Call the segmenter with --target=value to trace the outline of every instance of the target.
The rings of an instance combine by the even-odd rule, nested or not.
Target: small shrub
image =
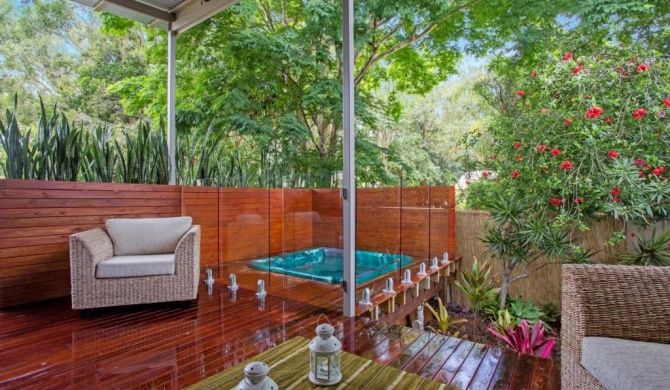
[[[650,266],[670,266],[670,237],[670,230],[665,230],[659,234],[656,233],[655,227],[649,238],[642,234],[638,235],[632,251],[625,253],[621,255],[621,264],[629,265]]]
[[[493,287],[490,275],[490,263],[487,261],[480,265],[475,257],[472,267],[472,271],[462,270],[462,282],[456,281],[455,283],[458,287],[466,296],[470,302],[471,308],[474,312],[481,313],[488,307],[495,302],[497,294],[497,290]]]
[[[531,328],[526,320],[522,320],[520,324],[516,327],[512,326],[505,328],[501,333],[492,326],[488,328],[489,332],[506,342],[513,350],[520,353],[532,355],[543,358],[550,358],[556,339],[552,337],[545,338],[545,331],[542,323],[540,320]]]
[[[540,309],[544,314],[542,319],[545,324],[558,324],[560,320],[561,312],[559,307],[553,303],[548,303],[540,305]]]
[[[491,323],[491,328],[501,334],[504,334],[506,329],[513,329],[517,327],[521,321],[517,318],[513,317],[510,313],[509,310],[505,309],[498,312],[495,321]]]
[[[453,319],[450,317],[446,308],[443,304],[440,298],[437,298],[438,304],[438,311],[435,310],[431,305],[426,302],[425,301],[424,306],[430,310],[434,316],[437,322],[438,327],[437,329],[430,326],[429,327],[432,331],[444,335],[449,335],[449,328],[455,324],[464,323],[468,321],[465,319]],[[453,334],[454,337],[458,337],[458,332]]]
[[[542,319],[545,314],[538,307],[533,305],[533,301],[530,299],[524,302],[522,296],[517,296],[515,300],[510,302],[509,309],[510,307],[510,314],[514,317],[520,320],[526,320],[529,324],[533,325]]]

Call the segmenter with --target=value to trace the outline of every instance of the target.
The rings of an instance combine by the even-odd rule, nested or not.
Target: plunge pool
[[[343,249],[320,247],[286,254],[263,259],[252,260],[248,265],[252,268],[263,271],[268,271],[313,280],[336,284],[340,283],[343,278]],[[356,251],[356,283],[359,284],[367,282],[377,277],[411,264],[412,258],[406,255],[392,254],[364,251]]]

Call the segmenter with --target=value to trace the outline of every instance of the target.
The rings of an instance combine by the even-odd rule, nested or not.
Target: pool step
[[[456,277],[457,266],[460,262],[461,256],[446,264],[438,263],[438,269],[426,269],[426,275],[418,276],[419,264],[415,264],[411,267],[412,272],[411,283],[402,283],[394,278],[394,293],[383,292],[379,286],[371,285],[376,292],[370,298],[372,306],[357,305],[356,316],[367,316],[375,320],[381,320],[386,322],[395,323],[402,321],[409,314],[415,312],[417,307],[427,300],[444,292],[444,299],[445,303],[450,300],[448,286]]]

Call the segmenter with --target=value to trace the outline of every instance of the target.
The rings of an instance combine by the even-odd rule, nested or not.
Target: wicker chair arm
[[[94,268],[97,263],[108,259],[113,256],[113,245],[109,236],[106,231],[100,228],[94,229],[71,235],[70,238],[70,255],[73,262],[72,266],[85,266]]]
[[[563,319],[564,329],[572,336],[576,336],[581,344],[581,338],[588,336],[596,336],[620,338],[653,342],[670,343],[670,334],[667,330],[667,326],[670,321],[670,267],[648,267],[605,265],[563,265]]]
[[[192,274],[194,271],[197,276],[200,271],[200,249],[201,229],[199,225],[193,225],[180,240],[175,251],[175,260],[176,272],[180,274],[180,270],[188,274]]]

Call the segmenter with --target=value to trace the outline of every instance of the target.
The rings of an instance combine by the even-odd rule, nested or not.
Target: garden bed
[[[464,339],[491,346],[495,346],[506,350],[510,350],[509,346],[502,340],[496,337],[487,330],[491,322],[489,316],[480,314],[470,311],[467,307],[456,304],[448,304],[447,309],[449,316],[453,319],[466,319],[467,322],[453,325],[449,330],[449,334]],[[556,364],[560,364],[561,339],[560,338],[560,322],[551,324],[555,332],[551,335],[556,338],[556,343],[552,352],[552,360],[556,360]],[[432,319],[429,325],[435,328],[437,327],[436,320]],[[437,309],[437,303],[434,301],[430,301],[432,307]]]

